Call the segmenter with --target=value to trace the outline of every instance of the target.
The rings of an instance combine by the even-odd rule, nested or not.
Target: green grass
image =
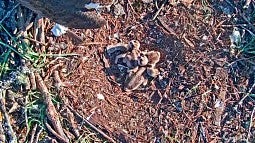
[[[46,60],[48,56],[64,56],[62,55],[58,55],[40,54],[34,51],[34,47],[29,45],[29,44],[24,42],[20,37],[16,37],[12,36],[8,30],[4,26],[0,24],[0,32],[1,32],[8,36],[8,43],[2,41],[1,37],[0,40],[0,81],[6,84],[6,88],[11,88],[12,90],[16,86],[20,86],[25,84],[29,84],[28,78],[28,74],[29,70],[34,70],[32,69],[38,70],[43,68],[47,64]],[[28,137],[35,124],[39,126],[45,131],[46,128],[44,124],[46,118],[46,106],[42,98],[43,97],[40,92],[28,91],[25,96],[26,100],[26,104],[24,108],[25,110],[25,120],[24,124],[26,128],[26,136]],[[31,62],[31,67],[27,68],[28,71],[22,69],[27,66],[19,64],[21,59]],[[54,100],[55,103],[58,102]]]
[[[47,57],[56,57],[75,56],[79,56],[79,54],[54,54],[38,53],[33,50],[35,48],[34,47],[29,45],[29,44],[24,42],[20,37],[13,37],[4,26],[0,24],[0,32],[3,32],[7,34],[9,39],[10,40],[8,44],[3,42],[0,38],[0,51],[5,51],[2,53],[0,53],[0,66],[1,64],[0,73],[0,79],[2,78],[4,74],[8,73],[9,71],[13,71],[18,70],[12,67],[17,67],[11,63],[13,63],[17,62],[18,58],[14,57],[13,56],[14,53],[20,57],[20,58],[30,62],[35,69],[40,69],[46,66],[47,64]]]
[[[255,37],[252,37],[250,41],[248,43],[241,47],[240,48],[241,53],[255,55]]]
[[[18,69],[13,68],[16,66],[12,64],[15,64],[17,61],[19,59],[12,55],[14,54],[18,55],[20,58],[31,61],[33,64],[38,66],[44,63],[45,60],[42,60],[46,58],[41,58],[41,56],[37,53],[32,50],[32,47],[29,46],[19,38],[17,37],[13,37],[7,30],[4,26],[0,24],[0,32],[5,33],[8,35],[9,41],[9,43],[4,43],[0,38],[0,45],[1,51],[4,53],[0,53],[1,54],[0,63],[1,67],[0,72],[0,77],[2,78],[4,74],[5,74],[10,71],[14,71]]]
[[[26,99],[26,103],[27,103],[25,107],[25,122],[27,130],[26,131],[26,136],[28,137],[34,126],[36,124],[42,128],[45,135],[46,133],[47,135],[47,129],[44,123],[47,119],[46,108],[47,108],[44,102],[43,96],[42,96],[40,92],[34,91],[36,92],[29,91]],[[54,98],[52,99],[54,104],[60,104],[59,100]]]
[[[26,99],[27,105],[25,107],[25,122],[27,130],[26,131],[26,136],[28,136],[32,129],[35,124],[36,124],[45,130],[46,128],[44,124],[44,120],[47,119],[45,111],[46,111],[46,106],[43,101],[41,93],[37,92],[28,92],[28,98]]]
[[[0,82],[6,82],[6,88],[11,89],[15,89],[15,87],[20,87],[23,85],[29,84],[28,73],[32,71],[39,71],[45,67],[49,62],[48,57],[58,57],[75,56],[79,56],[79,54],[53,54],[39,53],[35,51],[33,46],[26,42],[20,37],[16,37],[11,34],[4,26],[0,24],[0,32],[7,35],[8,43],[3,41],[0,36]],[[41,140],[46,133],[47,136],[47,132],[45,124],[45,120],[47,120],[46,109],[47,108],[44,102],[42,94],[40,92],[28,90],[23,97],[26,98],[26,104],[24,108],[25,110],[24,116],[25,114],[24,124],[23,124],[26,131],[26,142],[29,142],[29,137],[32,130],[35,125],[38,125],[44,131]],[[89,142],[94,140],[95,134],[91,132],[87,134],[82,135],[78,142]],[[60,104],[60,99],[57,98],[57,96],[53,96],[52,100],[54,104]],[[20,65],[22,59],[26,62]],[[26,65],[28,61],[31,65]],[[19,90],[15,90],[15,92],[19,92]]]
[[[45,109],[46,111],[46,106],[43,101],[41,93],[37,92],[29,92],[28,95],[29,96],[28,103],[26,106],[27,113],[28,117],[28,123],[36,122],[42,125],[46,116]]]

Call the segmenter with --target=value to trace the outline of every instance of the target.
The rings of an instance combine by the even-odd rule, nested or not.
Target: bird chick
[[[130,69],[132,69],[138,66],[139,61],[138,60],[138,53],[135,51],[132,52],[121,54],[117,56],[116,57],[114,63],[117,64],[118,64],[118,63],[121,58],[121,62],[125,64],[126,64],[126,66]]]
[[[154,78],[158,76],[160,72],[159,71],[159,70],[153,67],[147,67],[146,72],[148,75]]]
[[[141,66],[146,66],[147,65],[149,61],[146,55],[142,53],[141,52],[138,58],[138,65]]]
[[[109,56],[116,52],[118,52],[125,53],[129,51],[129,49],[128,44],[119,43],[115,45],[110,45],[106,47],[106,51]]]
[[[147,65],[152,67],[156,67],[154,66],[159,62],[160,58],[160,52],[156,51],[148,51],[150,52],[146,52],[145,55],[147,56],[148,60],[149,61]]]
[[[131,51],[134,50],[140,50],[140,42],[137,40],[131,40],[128,44],[128,46]]]
[[[138,63],[138,59],[140,55],[140,45],[139,41],[135,40],[131,40],[128,44],[127,48],[130,50],[126,53],[122,54],[121,54],[117,56],[116,56],[115,60],[115,64],[117,64],[120,58],[121,60],[122,58],[122,62],[126,64],[129,69],[132,69],[137,67],[139,62]]]
[[[124,56],[119,56],[121,57],[125,57],[124,55],[127,53],[131,52],[134,49],[139,50],[140,46],[140,45],[139,41],[135,40],[133,40],[128,43],[129,44],[120,43],[113,45],[109,45],[106,49],[106,50],[109,56],[110,55],[116,52],[126,53],[122,55]]]
[[[144,73],[146,69],[145,67],[142,67],[137,70],[139,71],[133,72],[128,74],[124,83],[124,91],[129,92],[133,90],[135,90],[141,86],[142,85],[146,85],[148,81],[145,77],[144,74]]]
[[[128,46],[130,50],[131,51],[127,53],[126,58],[125,57],[123,62],[127,64],[127,66],[131,68],[134,67],[138,66],[138,58],[140,54],[141,50],[140,52],[140,42],[136,40],[131,40],[128,45]]]

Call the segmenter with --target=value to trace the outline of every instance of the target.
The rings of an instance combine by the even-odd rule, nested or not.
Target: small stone
[[[100,100],[105,100],[105,98],[103,94],[97,94],[97,98]]]
[[[153,2],[153,0],[142,0],[142,2],[148,4]]]
[[[97,10],[100,6],[100,4],[98,3],[88,3],[90,4],[86,4],[85,7],[86,8],[90,10],[91,9],[96,9]]]
[[[54,36],[58,37],[64,34],[65,34],[68,29],[68,28],[63,26],[59,24],[56,24],[51,30],[51,31],[54,35]]]
[[[115,16],[120,16],[125,15],[125,12],[123,6],[120,4],[116,4],[114,7],[114,11],[113,12]]]

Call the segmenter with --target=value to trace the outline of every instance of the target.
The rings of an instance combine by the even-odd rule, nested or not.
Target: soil
[[[253,26],[240,25],[247,22],[244,17],[249,18],[254,10],[254,2],[245,11],[241,6],[245,4],[237,1],[213,1],[204,3],[199,1],[186,1],[176,4],[168,0],[160,10],[160,6],[165,2],[159,0],[157,9],[155,2],[137,1],[119,1],[124,10],[125,14],[117,17],[113,11],[101,13],[108,22],[103,28],[82,30],[70,29],[79,36],[84,36],[85,40],[78,44],[67,34],[60,37],[54,37],[50,30],[53,24],[49,20],[45,20],[44,32],[46,46],[36,45],[37,51],[52,54],[67,54],[74,53],[80,56],[54,57],[47,57],[47,64],[40,73],[46,85],[59,102],[55,107],[61,116],[62,127],[75,136],[73,132],[69,127],[70,122],[75,122],[75,126],[80,134],[85,134],[91,130],[97,134],[90,142],[98,142],[97,137],[105,141],[109,140],[86,124],[76,117],[70,121],[69,117],[64,118],[67,105],[82,116],[116,142],[212,142],[243,142],[247,141],[254,142],[255,128],[253,123],[254,101],[251,95],[242,100],[247,93],[252,94],[254,90],[254,68],[253,55],[239,52],[239,49],[234,49],[230,47],[231,42],[229,37],[232,33],[234,27],[254,32]],[[117,80],[116,75],[122,72],[110,62],[105,51],[107,46],[119,43],[127,43],[132,39],[139,40],[142,50],[151,50],[160,51],[162,57],[156,67],[160,70],[160,75],[154,79],[146,86],[131,92],[122,91],[122,86]],[[9,115],[13,117],[13,122],[18,126],[17,114],[23,118],[23,113],[17,111]],[[21,120],[22,127],[13,130],[17,133],[25,133],[26,128]],[[8,18],[3,24],[10,32],[14,29],[6,26],[11,23],[16,24]],[[249,32],[245,32],[243,45],[249,38]],[[54,71],[58,71],[60,80],[53,75]],[[18,92],[24,95],[28,93],[19,88]],[[25,135],[21,135],[17,137],[21,143]],[[0,33],[0,40],[4,41],[5,35]],[[11,102],[6,105],[8,111],[12,107]],[[50,132],[48,137],[55,138]],[[8,11],[7,5],[2,11]],[[30,12],[22,7],[17,8]],[[254,22],[251,17],[250,24]],[[32,28],[27,31],[34,32]],[[70,138],[75,141],[77,137]],[[103,95],[103,99],[98,97]]]

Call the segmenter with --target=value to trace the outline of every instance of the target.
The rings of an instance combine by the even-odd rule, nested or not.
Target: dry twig
[[[250,133],[253,121],[253,117],[255,109],[255,107],[253,107],[252,114],[251,115],[250,122],[249,126],[248,133],[246,141],[248,143],[250,141],[248,141],[250,137],[251,131]]]
[[[159,17],[157,17],[158,20],[163,27],[163,28],[167,30],[167,32],[168,32],[173,35],[177,37],[179,37],[177,35],[172,28],[171,28]]]
[[[36,123],[32,130],[31,134],[30,143],[33,143],[34,141],[35,134],[37,129],[37,125]]]
[[[61,142],[68,143],[68,141],[56,132],[55,132],[47,122],[45,122],[45,124],[48,130],[58,138]]]
[[[0,24],[2,24],[5,19],[9,17],[10,17],[11,14],[14,10],[15,9],[20,5],[18,4],[16,5],[15,5],[12,9],[8,11],[4,17],[0,20]]]
[[[9,115],[8,114],[6,110],[4,98],[4,95],[6,90],[2,90],[2,92],[0,89],[0,109],[2,114],[3,114],[5,121],[6,131],[5,129],[7,136],[8,134],[9,142],[11,143],[15,143],[17,142],[17,138],[15,132],[13,130]]]
[[[248,8],[251,2],[251,0],[246,0],[245,5],[243,7],[244,9]]]
[[[67,105],[66,105],[72,112],[76,114],[76,116],[78,116],[80,118],[87,124],[92,128],[103,136],[111,142],[114,143],[116,143],[116,141],[115,141],[107,135],[101,130],[99,129],[91,123],[86,119],[84,118],[74,110],[71,106]]]
[[[246,99],[246,96],[247,98],[255,87],[255,81],[252,86],[242,99],[238,102],[238,105],[241,105],[242,104],[244,99]]]
[[[4,128],[3,123],[3,117],[1,111],[0,114],[0,142],[5,142],[6,138],[4,132],[5,134],[4,130],[3,126]]]
[[[161,6],[155,14],[153,18],[151,19],[154,20],[156,19],[158,15],[161,11],[165,5],[168,0],[165,0]]]
[[[55,108],[52,102],[52,100],[49,92],[40,75],[38,74],[40,73],[35,73],[35,74],[37,85],[39,89],[43,95],[44,97],[44,101],[47,107],[46,112],[48,118],[51,122],[54,128],[59,135],[67,142],[69,142],[68,139],[64,133],[63,129],[61,125],[58,113]]]
[[[34,143],[38,143],[39,138],[41,133],[43,130],[43,128],[40,128],[40,129],[36,135],[34,142]]]
[[[76,138],[77,136],[77,139],[80,135],[78,128],[77,123],[75,120],[74,114],[67,108],[66,109],[67,117],[69,121],[71,126],[71,130],[72,130]]]
[[[240,14],[243,19],[248,23],[249,28],[250,28],[254,31],[255,31],[255,27],[244,14]],[[251,31],[247,31],[250,33],[251,33]],[[254,34],[253,33],[253,35],[254,35]]]

